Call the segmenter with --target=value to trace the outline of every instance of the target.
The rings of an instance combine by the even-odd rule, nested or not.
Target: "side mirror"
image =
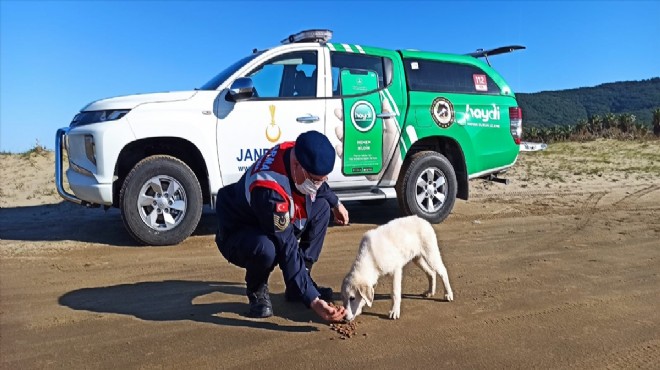
[[[229,89],[229,95],[231,96],[232,100],[237,101],[243,99],[249,98],[254,96],[254,88],[253,81],[248,77],[241,77],[234,80]]]

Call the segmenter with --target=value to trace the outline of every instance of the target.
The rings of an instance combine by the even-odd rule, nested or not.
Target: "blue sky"
[[[528,49],[491,58],[491,62],[517,93],[574,88],[618,81],[639,80],[660,76],[660,24],[660,1],[463,1],[459,2],[373,1],[295,1],[291,2],[269,1],[248,2],[210,1],[0,1],[0,152],[23,152],[38,143],[53,150],[56,128],[66,127],[77,111],[92,100],[125,94],[192,89],[201,85],[230,63],[258,48],[274,47],[287,35],[307,28],[328,28],[334,31],[333,41],[392,48],[405,48],[458,53],[513,44],[525,45]]]

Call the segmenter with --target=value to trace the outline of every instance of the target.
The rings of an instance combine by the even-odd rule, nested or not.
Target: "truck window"
[[[375,56],[360,54],[337,52],[331,52],[331,65],[333,96],[336,97],[341,96],[341,89],[339,85],[339,80],[340,70],[344,68],[373,70],[377,74],[379,79],[378,86],[379,89],[385,87],[385,81],[391,82],[391,77],[386,75],[391,73],[391,60],[384,58]],[[386,68],[388,64],[390,67]]]
[[[500,88],[491,78],[488,74],[479,68],[471,65],[419,59],[407,58],[404,62],[408,84],[411,91],[466,93],[497,95],[501,94]]]
[[[251,54],[235,62],[231,65],[226,68],[215,76],[210,80],[200,87],[199,90],[214,90],[228,78],[232,75],[242,67],[264,52],[265,51],[261,51],[256,53]]]
[[[256,92],[258,98],[270,99],[275,98],[307,98],[316,97],[317,87],[317,51],[300,51],[280,55],[259,66],[246,75],[252,79]]]

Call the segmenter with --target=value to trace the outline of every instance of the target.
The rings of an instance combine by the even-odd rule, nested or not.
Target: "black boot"
[[[327,287],[318,286],[315,281],[311,279],[311,275],[312,263],[308,261],[304,261],[311,280],[314,286],[320,294],[320,299],[321,299],[327,302],[331,302],[334,300],[333,296],[333,292],[331,288]],[[302,298],[300,296],[288,289],[285,289],[285,299],[290,302],[302,301]]]
[[[248,316],[256,318],[264,318],[269,317],[273,315],[272,304],[269,295],[268,284],[263,284],[256,290],[251,292],[247,290],[247,294],[249,301],[250,308],[249,311]]]

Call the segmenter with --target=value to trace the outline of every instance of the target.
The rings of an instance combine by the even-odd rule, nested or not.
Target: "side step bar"
[[[508,185],[510,181],[511,180],[497,177],[497,174],[490,174],[484,179],[486,180],[494,182],[502,183],[506,185]]]
[[[360,189],[333,189],[335,193],[341,201],[373,200],[374,199],[396,199],[396,192],[394,188],[373,188],[368,190]]]

